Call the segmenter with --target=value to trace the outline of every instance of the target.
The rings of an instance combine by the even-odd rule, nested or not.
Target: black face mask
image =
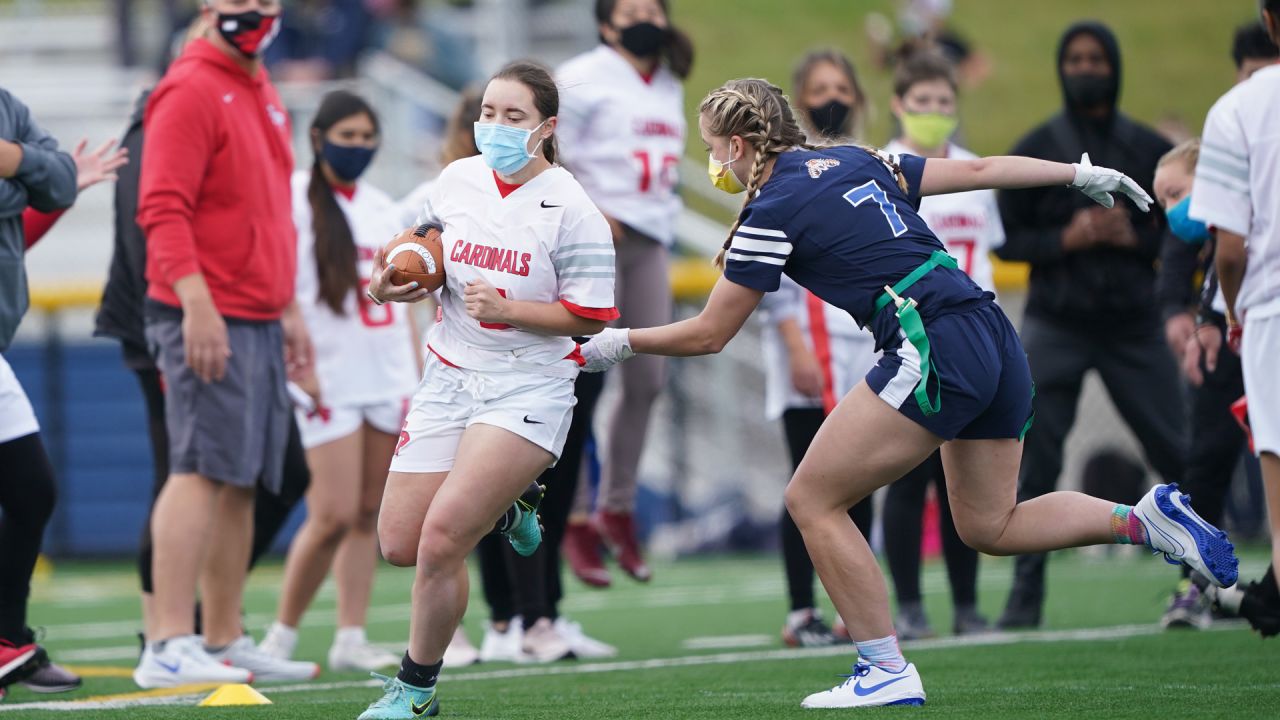
[[[1063,82],[1066,95],[1072,104],[1078,107],[1087,108],[1096,107],[1110,103],[1113,89],[1113,82],[1111,77],[1107,75],[1087,74],[1064,76]]]
[[[809,116],[815,130],[826,137],[837,137],[844,134],[844,124],[851,110],[851,106],[834,99],[818,107],[809,110]]]
[[[639,22],[620,29],[620,45],[635,57],[648,58],[656,56],[665,44],[667,34],[666,30],[650,22]]]

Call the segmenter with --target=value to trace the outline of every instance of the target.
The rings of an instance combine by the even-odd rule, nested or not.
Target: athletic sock
[[[334,645],[341,646],[362,645],[367,644],[367,638],[365,628],[358,626],[352,626],[350,627],[340,627],[336,630],[334,638]]]
[[[1133,506],[1117,504],[1112,511],[1111,524],[1113,539],[1116,544],[1122,544],[1143,545],[1147,544],[1147,534],[1145,528],[1138,517],[1133,511]]]
[[[417,688],[426,689],[434,687],[443,665],[442,660],[430,665],[421,665],[412,660],[407,651],[402,660],[400,669],[397,675],[398,679],[407,684]]]
[[[901,651],[896,635],[891,635],[884,638],[865,641],[859,641],[855,643],[859,656],[870,664],[892,673],[898,673],[906,668],[907,663]]]

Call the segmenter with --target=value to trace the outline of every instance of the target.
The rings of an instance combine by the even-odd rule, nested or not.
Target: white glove
[[[1119,192],[1129,197],[1143,212],[1147,212],[1153,201],[1151,197],[1133,180],[1119,171],[1104,167],[1092,165],[1088,153],[1083,153],[1080,163],[1074,164],[1075,178],[1069,186],[1078,189],[1087,196],[1107,209],[1114,206],[1114,199],[1110,193]]]
[[[587,363],[583,368],[586,372],[595,373],[602,372],[621,362],[635,356],[629,341],[629,329],[606,328],[600,333],[594,336],[585,344],[581,346],[581,352]]]

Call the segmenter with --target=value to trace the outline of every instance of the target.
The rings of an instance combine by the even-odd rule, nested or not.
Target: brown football
[[[393,283],[401,285],[416,281],[421,287],[433,292],[441,287],[445,280],[445,272],[441,234],[440,230],[434,227],[423,225],[405,229],[388,244],[385,250],[386,262],[394,268],[391,277]]]

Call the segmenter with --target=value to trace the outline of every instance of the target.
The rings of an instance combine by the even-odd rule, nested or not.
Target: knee
[[[466,555],[470,548],[463,547],[454,534],[428,524],[423,530],[422,535],[417,547],[417,564],[420,574],[427,577],[446,574],[454,570],[459,564],[464,562]]]
[[[363,533],[368,533],[376,531],[378,520],[378,511],[376,508],[372,510],[362,510],[356,514],[351,527],[352,530]]]
[[[378,530],[378,536],[381,553],[384,559],[390,564],[397,567],[413,567],[417,561],[417,551],[418,539],[416,535],[411,537],[404,533],[399,533],[379,523]]]
[[[994,518],[975,518],[958,516],[953,518],[956,533],[965,545],[981,553],[996,556],[1004,556],[1012,554],[1004,548],[1002,540],[1005,524]]]
[[[786,509],[793,521],[798,527],[802,528],[816,517],[818,513],[817,505],[811,501],[811,495],[803,490],[802,485],[793,479],[787,486],[784,492],[784,501]]]

